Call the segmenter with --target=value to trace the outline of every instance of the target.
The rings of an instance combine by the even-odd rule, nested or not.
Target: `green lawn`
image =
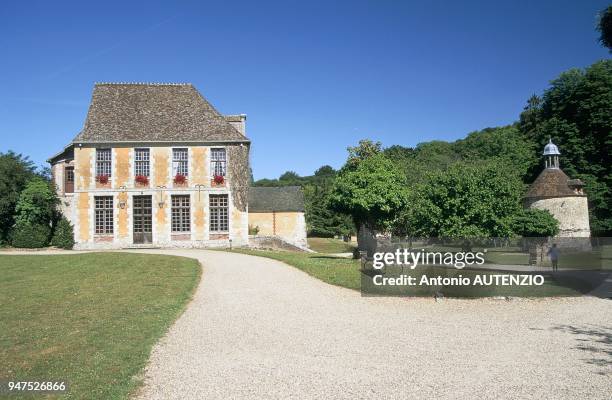
[[[196,260],[180,257],[118,253],[91,253],[72,255],[0,255],[0,379],[49,380],[65,379],[70,389],[66,395],[46,398],[89,399],[124,399],[140,384],[136,376],[141,372],[147,361],[152,347],[183,310],[199,281],[201,270]]]
[[[311,237],[307,239],[309,248],[319,253],[346,253],[350,252],[352,253],[356,246],[338,239],[328,238],[323,238]]]
[[[284,262],[297,268],[305,272],[314,277],[331,284],[357,290],[360,290],[360,264],[359,260],[336,257],[320,254],[280,251],[260,250],[234,249],[233,252],[271,258]]]

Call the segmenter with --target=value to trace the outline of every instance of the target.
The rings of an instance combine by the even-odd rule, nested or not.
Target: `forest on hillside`
[[[357,147],[350,147],[347,162],[339,171],[325,164],[309,176],[301,176],[289,170],[276,179],[262,179],[254,182],[254,186],[274,186],[297,185],[302,187],[305,195],[308,234],[312,236],[333,236],[355,232],[356,224],[366,222],[402,235],[439,236],[490,236],[507,237],[519,233],[517,221],[524,217],[521,205],[522,196],[543,168],[542,149],[551,137],[561,150],[561,167],[570,178],[579,178],[585,182],[589,203],[592,236],[612,236],[611,194],[612,100],[612,60],[602,60],[584,69],[570,69],[551,81],[544,93],[527,98],[524,110],[511,125],[487,128],[467,134],[465,138],[453,142],[435,141],[420,143],[414,148],[395,145],[384,148],[378,143],[363,139]],[[530,215],[530,221],[544,219],[543,215]],[[359,160],[369,160],[360,167]]]

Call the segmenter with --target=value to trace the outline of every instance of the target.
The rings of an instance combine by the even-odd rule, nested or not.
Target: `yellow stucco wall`
[[[75,186],[75,190],[84,190],[89,189],[91,183],[92,173],[92,158],[96,149],[90,148],[85,148],[75,147],[74,151],[75,171],[74,171],[76,179]]]
[[[171,206],[170,202],[170,198],[166,191],[162,193],[157,193],[152,196],[152,203],[154,209],[156,209],[155,214],[156,228],[156,232],[158,237],[162,237],[167,230],[168,230],[166,214],[166,208]],[[159,201],[163,201],[164,207],[162,208],[158,207]]]
[[[293,237],[299,227],[299,217],[301,213],[295,212],[258,213],[250,212],[248,216],[249,220],[248,224],[253,227],[258,226],[259,228],[258,235],[277,235],[283,237]]]
[[[170,149],[167,147],[156,147],[151,150],[152,162],[151,160],[155,173],[155,179],[154,186],[168,186],[171,179],[169,175],[170,168],[169,167],[170,159],[169,161]]]
[[[194,192],[191,197],[192,201],[193,216],[194,236],[195,240],[205,240],[205,199],[208,194],[201,192]]]
[[[78,241],[84,242],[89,240],[89,209],[90,205],[88,193],[78,193],[77,210],[78,220],[79,222]]]
[[[115,178],[115,187],[127,186],[130,178],[130,173],[132,169],[130,163],[130,156],[131,148],[115,148],[114,151],[115,159],[113,175]]]
[[[232,208],[231,213],[232,223],[231,228],[235,236],[239,237],[248,236],[248,231],[243,230],[243,216],[245,216],[245,212],[242,212],[236,208]],[[246,229],[248,230],[248,226]]]
[[[276,234],[282,237],[289,237],[294,235],[298,226],[297,226],[300,213],[294,212],[276,212]]]
[[[248,217],[249,219],[248,224],[252,227],[258,227],[259,229],[258,234],[266,236],[274,235],[273,228],[273,213],[249,213]]]
[[[208,167],[206,162],[208,149],[207,147],[198,146],[191,148],[192,157],[192,161],[190,177],[189,179],[191,184],[195,185],[198,184],[205,184],[210,185],[210,182],[207,182],[207,171]]]
[[[119,238],[124,239],[129,237],[129,230],[130,228],[128,222],[129,222],[128,211],[130,206],[129,199],[127,192],[120,192],[117,196],[117,202],[125,202],[125,208],[118,208],[117,215],[117,232]]]

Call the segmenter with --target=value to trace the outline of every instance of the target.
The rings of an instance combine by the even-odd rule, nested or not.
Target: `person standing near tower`
[[[556,243],[554,243],[547,253],[551,260],[552,266],[553,271],[558,271],[558,263],[559,255],[560,253]]]

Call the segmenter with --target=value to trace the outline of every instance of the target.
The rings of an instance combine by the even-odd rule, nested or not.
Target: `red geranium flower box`
[[[185,175],[179,174],[177,174],[174,178],[174,183],[179,184],[185,184],[187,179]]]
[[[109,181],[109,177],[106,175],[98,175],[96,178],[97,182],[104,185],[108,183]]]
[[[222,185],[224,182],[225,181],[224,176],[220,175],[215,175],[214,178],[214,183],[218,185]]]
[[[149,179],[147,176],[141,175],[136,175],[135,178],[135,182],[141,185],[148,185],[149,183]]]

